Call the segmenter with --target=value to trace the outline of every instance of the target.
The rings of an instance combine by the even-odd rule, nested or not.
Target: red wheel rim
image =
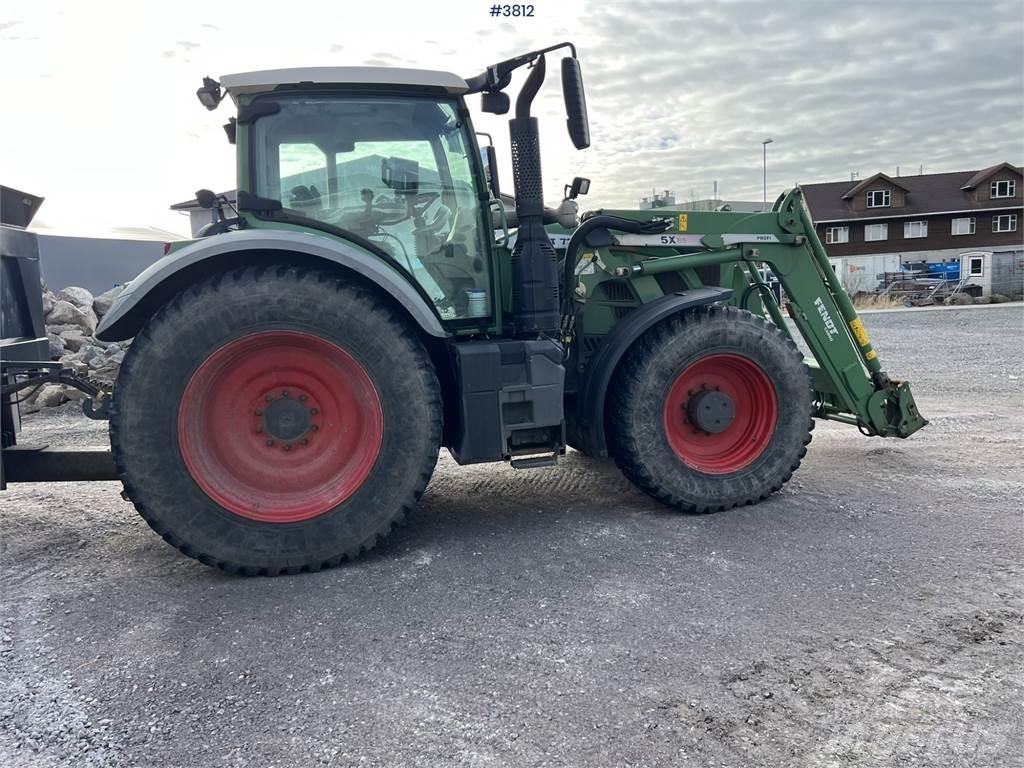
[[[705,474],[727,474],[746,468],[761,455],[769,444],[777,424],[777,396],[771,380],[761,367],[748,358],[732,354],[713,354],[701,358],[686,367],[672,384],[664,408],[664,428],[670,447],[687,466]],[[721,431],[711,432],[702,429],[694,416],[694,406],[713,392],[716,402],[732,401],[732,419]]]
[[[383,439],[383,417],[379,395],[364,368],[345,349],[314,335],[293,331],[266,331],[243,336],[220,347],[199,366],[186,386],[178,411],[178,437],[182,457],[193,479],[213,501],[239,516],[263,522],[286,523],[307,520],[330,510],[354,494],[371,472]]]

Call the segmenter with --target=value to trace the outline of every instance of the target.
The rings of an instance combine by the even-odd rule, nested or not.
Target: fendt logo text
[[[814,302],[814,305],[817,309],[823,321],[829,342],[833,336],[838,335],[838,330],[834,322],[828,312],[821,298],[817,297]]]

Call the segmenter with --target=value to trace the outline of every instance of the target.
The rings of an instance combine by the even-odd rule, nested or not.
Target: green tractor
[[[849,423],[869,435],[906,437],[924,425],[906,384],[888,379],[847,296],[835,278],[797,190],[788,192],[766,213],[601,210],[577,216],[577,200],[590,181],[576,178],[557,210],[544,207],[538,127],[530,108],[546,77],[545,54],[566,48],[560,71],[569,136],[577,150],[590,145],[583,84],[574,46],[565,43],[497,63],[469,79],[437,71],[355,67],[263,71],[206,79],[196,95],[211,110],[228,94],[238,109],[224,128],[237,153],[237,204],[206,190],[197,194],[213,220],[199,238],[176,247],[129,285],[96,333],[105,342],[134,338],[108,405],[113,458],[128,499],[164,539],[191,557],[232,572],[269,575],[327,568],[373,547],[413,508],[429,481],[442,445],[461,464],[509,461],[519,469],[551,466],[570,446],[592,457],[609,457],[642,490],[682,511],[709,512],[758,502],[782,487],[802,461],[816,417]],[[512,73],[529,66],[509,123],[515,200],[500,193],[493,146],[479,146],[465,98],[479,92],[486,113],[508,113]],[[783,305],[813,356],[805,359],[791,337]],[[787,301],[780,302],[763,279],[768,270],[781,281]]]

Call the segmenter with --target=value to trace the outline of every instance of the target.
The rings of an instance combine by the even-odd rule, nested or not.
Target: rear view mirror
[[[570,185],[566,185],[565,192],[566,199],[574,199],[580,196],[585,196],[589,193],[590,180],[583,177],[575,177]]]
[[[216,196],[214,192],[208,189],[199,189],[195,194],[197,202],[201,208],[210,209],[215,205],[216,200]]]
[[[561,70],[563,94],[567,118],[568,133],[576,149],[584,149],[590,146],[590,138],[584,87],[579,62],[576,58],[567,57],[562,59]]]
[[[506,93],[499,91],[494,92],[484,91],[481,95],[481,108],[483,112],[499,115],[506,114],[510,108],[510,98]]]
[[[418,162],[396,157],[389,157],[382,160],[381,180],[387,186],[399,194],[414,194],[418,192]]]

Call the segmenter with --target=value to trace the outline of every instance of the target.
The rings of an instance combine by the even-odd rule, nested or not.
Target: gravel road
[[[7,766],[524,766],[970,766],[1019,766],[1024,749],[1024,585],[1021,578],[1024,429],[1024,312],[1019,305],[989,309],[866,314],[864,320],[892,376],[909,378],[930,426],[907,441],[866,440],[850,427],[820,423],[803,467],[784,491],[759,506],[707,516],[676,515],[629,487],[613,467],[572,453],[555,469],[460,468],[445,455],[414,519],[371,556],[331,572],[270,580],[231,578],[181,556],[152,533],[110,483],[14,486],[2,495],[3,585],[0,636],[0,765]],[[65,411],[34,418],[24,437],[68,444],[104,441],[102,426]]]

